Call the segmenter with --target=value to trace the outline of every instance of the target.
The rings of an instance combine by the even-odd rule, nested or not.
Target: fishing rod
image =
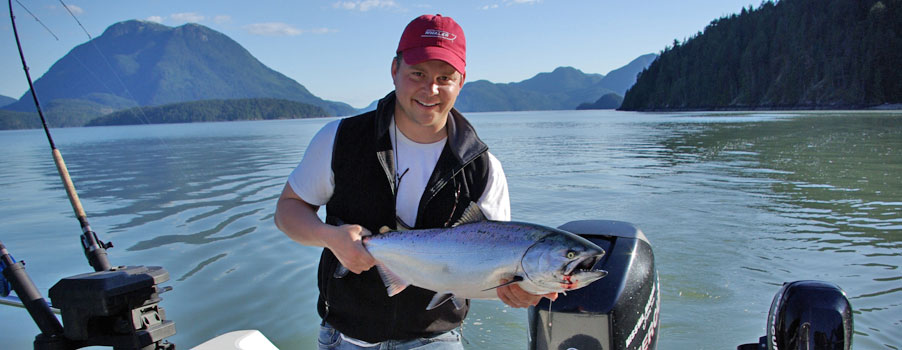
[[[54,161],[72,207],[82,229],[81,242],[86,258],[95,271],[107,271],[111,269],[111,265],[107,257],[106,249],[111,248],[113,243],[103,243],[91,228],[84,210],[61,153],[54,142],[41,108],[33,83],[18,34],[13,9],[12,0],[8,0],[11,23],[19,54],[28,83],[31,94],[44,131],[51,148]]]
[[[17,47],[30,90],[58,171],[73,209],[82,229],[81,240],[85,255],[95,272],[63,278],[48,291],[53,307],[57,308],[63,319],[62,325],[25,271],[24,262],[14,260],[0,241],[0,303],[25,307],[42,332],[35,337],[34,350],[62,350],[77,349],[90,346],[111,346],[115,349],[174,350],[176,346],[164,339],[175,334],[175,323],[165,319],[165,311],[159,304],[162,300],[159,295],[171,289],[159,285],[169,279],[168,271],[159,266],[111,266],[105,250],[113,245],[102,242],[91,228],[61,154],[54,142],[39,102],[19,38],[13,10],[12,0],[8,0],[10,16]],[[19,296],[18,301],[8,297],[12,289]]]
[[[7,280],[11,285],[12,289],[16,291],[21,305],[13,302],[11,305],[24,307],[38,326],[41,332],[44,337],[58,337],[63,334],[64,330],[58,319],[54,315],[50,306],[47,302],[41,295],[37,288],[25,271],[23,261],[15,261],[0,240],[0,269],[5,280],[1,281],[0,286],[0,296],[7,297],[10,291],[6,287]]]

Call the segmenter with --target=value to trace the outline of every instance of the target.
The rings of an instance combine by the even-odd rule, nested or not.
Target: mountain
[[[540,73],[529,79],[514,83],[493,83],[487,80],[467,82],[462,90],[454,107],[463,112],[542,110],[559,110],[574,109],[583,104],[589,105],[603,97],[613,93],[619,97],[635,82],[637,75],[657,58],[658,54],[647,54],[638,57],[626,65],[611,71],[608,75],[588,74],[571,67],[560,67],[551,72]],[[378,101],[375,101],[368,106],[359,110],[358,113],[374,110]],[[611,102],[604,102],[605,107]],[[618,101],[623,99],[618,97]]]
[[[378,102],[380,100],[377,99],[372,102],[367,106],[363,108],[357,110],[357,113],[360,114],[370,111],[374,110],[377,108]]]
[[[17,101],[17,100],[11,97],[0,95],[0,107],[2,107],[8,105]]]
[[[508,111],[537,110],[554,110],[573,109],[581,103],[595,100],[599,96],[612,91],[597,86],[604,76],[597,74],[587,74],[577,69],[570,67],[560,67],[549,73],[540,73],[532,78],[520,82],[504,84],[493,83],[483,80],[465,84],[458,97],[455,107],[463,112]]]
[[[57,115],[49,105],[56,101],[66,101],[77,104],[91,118],[128,107],[161,105],[180,102],[214,99],[230,99],[263,97],[290,100],[322,107],[331,115],[351,115],[356,110],[344,103],[321,100],[299,83],[265,66],[240,45],[223,34],[198,24],[188,24],[173,28],[152,22],[132,20],[113,24],[100,36],[75,48],[53,65],[34,85],[38,93],[51,125],[58,125]],[[31,100],[24,98],[3,109],[18,111],[34,111]]]
[[[898,67],[902,59],[902,0],[783,0],[778,2],[766,1],[757,8],[742,9],[741,13],[714,20],[700,33],[682,43],[676,41],[662,52],[659,58],[640,74],[635,85],[626,93],[621,109],[631,110],[702,109],[790,109],[861,108],[902,103],[902,70]]]
[[[611,71],[597,84],[603,87],[609,89],[621,96],[624,96],[626,92],[636,81],[637,75],[650,65],[659,56],[656,54],[647,54],[638,57],[626,65],[617,69]]]
[[[621,95],[633,84],[638,73],[647,67],[658,55],[648,54],[639,57],[622,67],[611,71],[607,76],[599,74],[588,74],[571,67],[560,67],[549,73],[540,73],[530,79],[513,83],[495,83],[485,80],[466,83],[457,100],[456,108],[463,112],[546,110],[571,110],[584,103],[589,103],[611,93]]]
[[[581,104],[576,108],[577,110],[600,109],[616,109],[620,107],[622,103],[623,99],[621,96],[615,93],[611,93],[605,95],[601,97],[593,103],[585,103]]]

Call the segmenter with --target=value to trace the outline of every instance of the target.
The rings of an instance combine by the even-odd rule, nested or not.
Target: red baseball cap
[[[463,29],[450,17],[445,17],[437,15],[423,15],[412,20],[405,29],[401,37],[396,53],[401,54],[405,62],[411,66],[428,60],[441,60],[451,65],[461,74],[465,74],[466,60],[466,43]]]

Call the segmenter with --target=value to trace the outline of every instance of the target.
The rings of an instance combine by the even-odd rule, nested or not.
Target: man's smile
[[[426,103],[422,101],[418,100],[415,99],[416,102],[421,105],[425,107],[433,107],[438,105],[439,104],[438,102],[432,103]]]

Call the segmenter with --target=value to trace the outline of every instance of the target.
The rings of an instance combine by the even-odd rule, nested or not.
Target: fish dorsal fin
[[[436,293],[426,308],[427,311],[434,309],[440,306],[446,302],[450,300],[454,305],[456,309],[460,310],[464,306],[464,302],[454,296],[454,294],[447,292],[443,293]]]
[[[489,288],[482,290],[483,292],[509,285],[515,283],[520,282],[524,280],[524,277],[518,275],[513,277],[511,281],[504,283],[494,287]]]
[[[383,226],[379,229],[379,233],[382,234],[384,234],[392,230],[387,226]]]
[[[465,210],[459,220],[455,222],[452,226],[453,227],[468,223],[483,221],[487,220],[485,215],[475,202],[471,201],[469,205]]]
[[[404,280],[400,277],[389,270],[388,268],[381,264],[377,264],[377,270],[386,287],[388,296],[391,297],[403,291],[410,284]]]

